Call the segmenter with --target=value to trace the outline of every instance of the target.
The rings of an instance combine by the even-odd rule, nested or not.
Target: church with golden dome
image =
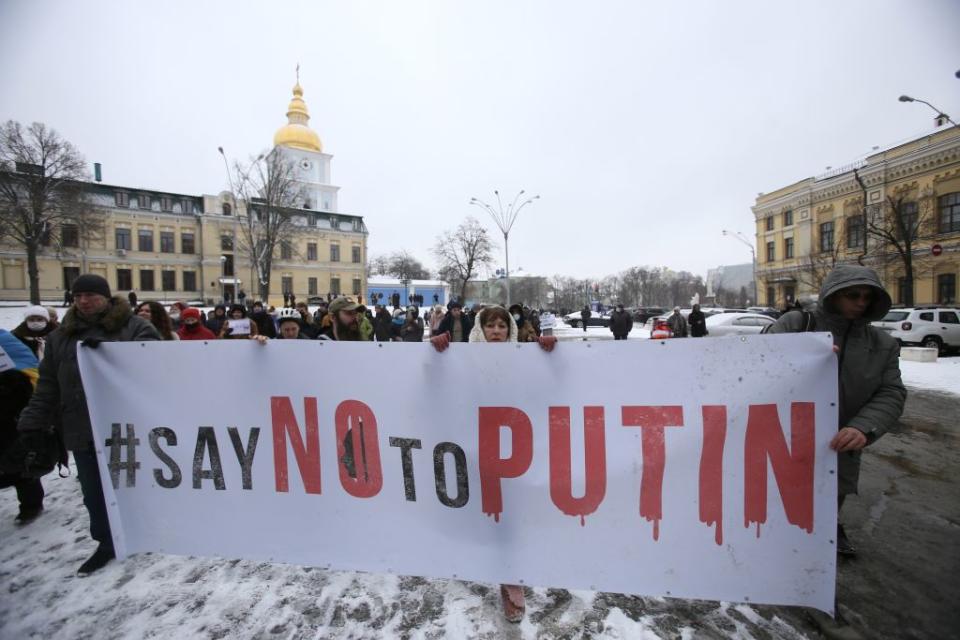
[[[102,233],[88,236],[79,232],[80,225],[67,219],[51,232],[49,242],[40,248],[39,259],[41,299],[58,300],[81,272],[105,276],[117,296],[135,292],[140,300],[183,301],[203,305],[235,300],[243,290],[249,302],[258,298],[259,280],[242,246],[242,226],[251,212],[227,190],[215,195],[195,195],[169,192],[90,181],[86,185],[93,208],[103,218]],[[367,229],[361,216],[339,212],[339,187],[331,184],[331,155],[325,152],[319,135],[310,125],[310,116],[298,74],[286,112],[286,121],[273,136],[273,153],[282,153],[292,164],[300,198],[289,211],[295,229],[274,254],[267,303],[279,306],[292,294],[299,301],[316,301],[343,294],[361,301],[366,298]],[[25,300],[29,298],[26,257],[21,248],[0,242],[0,299]],[[109,176],[109,166],[101,168]]]

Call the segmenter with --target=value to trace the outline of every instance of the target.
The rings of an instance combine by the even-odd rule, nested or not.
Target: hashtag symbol
[[[136,479],[136,470],[140,468],[140,463],[136,461],[136,447],[141,442],[135,436],[134,425],[126,423],[126,437],[121,436],[121,425],[117,423],[112,423],[112,437],[105,440],[106,446],[110,447],[110,457],[109,468],[114,489],[119,489],[119,475],[122,470],[126,470],[126,487],[134,487]],[[122,461],[124,450],[126,448],[126,461]]]

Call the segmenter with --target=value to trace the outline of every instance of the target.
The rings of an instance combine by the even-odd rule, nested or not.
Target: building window
[[[336,296],[340,296],[340,277],[334,277],[330,279],[330,293]]]
[[[230,203],[224,202],[221,207],[223,215],[228,216],[232,215],[232,207]]]
[[[61,228],[61,243],[63,247],[79,247],[79,231],[77,225],[73,224],[64,224]]]
[[[899,277],[897,280],[897,298],[896,300],[897,304],[905,304],[906,282],[906,277]]]
[[[64,288],[67,290],[71,289],[74,281],[80,275],[80,271],[79,267],[63,267],[63,272]]]
[[[175,237],[173,231],[160,231],[160,252],[165,253],[175,253]]]
[[[306,222],[308,226],[315,227],[316,225],[317,219],[316,221],[316,216],[312,214],[310,214],[306,216]]]
[[[317,243],[307,243],[307,260],[312,261],[316,261],[318,258],[317,247]]]
[[[317,295],[318,291],[318,283],[316,277],[308,277],[308,295],[313,296]]]
[[[161,204],[161,211],[168,212],[172,211],[173,206],[173,202],[172,198],[166,196],[162,196],[160,200]]]
[[[132,248],[131,233],[131,229],[121,228],[117,228],[115,231],[115,248],[119,250],[129,250]]]
[[[769,286],[767,288],[767,307],[776,307],[776,296],[775,287]]]
[[[282,241],[280,248],[281,260],[291,260],[293,257],[293,249],[291,244],[287,241]]]
[[[819,242],[820,252],[831,252],[834,247],[834,222],[831,221],[820,224],[820,244]]]
[[[775,227],[775,220],[773,216],[768,216],[765,221],[766,225],[765,227],[766,231],[773,231]]]
[[[775,255],[775,242],[771,241],[766,243],[766,262],[772,262],[776,260]]]
[[[791,238],[784,238],[784,259],[790,259],[794,257],[794,240],[791,236]]]
[[[221,251],[232,251],[234,246],[233,240],[232,236],[226,235],[221,235]]]
[[[151,200],[149,195],[145,194],[138,194],[137,199],[137,204],[139,209],[143,209],[148,210],[151,208]]]
[[[293,293],[293,276],[282,276],[281,283],[282,294],[288,295]]]
[[[352,222],[353,231],[356,232],[361,232],[362,230],[362,222],[359,218],[355,218]]]
[[[362,293],[361,284],[361,279],[357,278],[352,280],[352,295],[359,295]]]
[[[943,195],[939,199],[939,220],[938,229],[939,233],[948,233],[960,231],[960,192]]]
[[[784,293],[785,301],[787,305],[791,305],[794,301],[795,297],[795,288],[792,286],[784,286]]]
[[[358,265],[361,261],[361,247],[357,246],[353,246],[351,251],[352,255],[352,262]]]
[[[182,273],[183,283],[183,290],[186,292],[193,292],[197,291],[197,280],[195,271],[185,271]]]
[[[331,229],[335,230],[339,230],[339,219],[335,216],[331,215],[329,218],[329,224]]]
[[[129,194],[124,192],[115,192],[115,203],[117,207],[129,207]]]
[[[139,274],[140,278],[140,289],[143,291],[155,291],[154,270],[140,270]]]
[[[859,215],[855,215],[846,219],[846,246],[849,248],[859,248],[864,246],[864,222],[863,217]]]
[[[50,225],[45,223],[43,230],[41,232],[39,241],[41,246],[48,247],[50,246],[52,237]]]
[[[956,303],[956,274],[942,274],[937,277],[937,291],[938,289],[937,303],[945,305]]]
[[[149,229],[138,229],[138,250],[142,252],[153,252],[153,231]]]
[[[793,226],[793,212],[791,208],[783,212],[783,227]]]
[[[181,201],[181,208],[183,213],[188,214],[193,214],[193,203],[189,200],[185,199]]]
[[[170,270],[163,270],[161,273],[161,285],[163,291],[176,291],[176,271]]]
[[[901,226],[896,230],[898,238],[912,240],[916,239],[918,235],[918,206],[916,202],[903,202],[900,206],[900,221]]]
[[[129,269],[116,269],[117,285],[117,289],[128,291],[133,289],[132,278],[132,271]]]
[[[340,262],[340,248],[338,244],[330,244],[330,262]]]
[[[181,245],[183,254],[195,254],[195,242],[193,233],[181,233]]]

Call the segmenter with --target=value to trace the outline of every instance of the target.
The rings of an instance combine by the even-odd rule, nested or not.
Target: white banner
[[[827,445],[836,431],[836,360],[828,333],[692,340],[560,343],[551,354],[532,344],[456,344],[439,354],[427,344],[308,341],[211,341],[104,344],[95,350],[80,348],[80,364],[89,403],[116,549],[120,556],[146,551],[284,562],[334,568],[651,595],[811,606],[831,612],[835,589],[836,456]]]

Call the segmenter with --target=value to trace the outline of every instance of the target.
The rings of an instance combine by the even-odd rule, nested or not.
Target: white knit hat
[[[33,316],[38,316],[49,320],[49,314],[48,310],[44,307],[39,305],[33,305],[25,308],[24,313],[24,319]]]

